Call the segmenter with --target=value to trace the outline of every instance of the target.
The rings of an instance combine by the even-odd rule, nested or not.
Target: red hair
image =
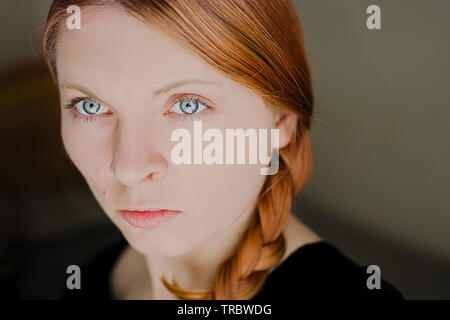
[[[267,177],[258,199],[257,214],[243,235],[233,255],[229,256],[217,267],[214,288],[204,291],[182,289],[175,282],[170,285],[162,275],[161,279],[168,290],[181,299],[250,299],[261,289],[268,275],[268,270],[277,266],[285,254],[286,246],[283,230],[291,209],[292,198],[303,188],[310,178],[313,170],[313,158],[309,134],[313,108],[313,93],[310,71],[304,47],[302,32],[295,8],[290,0],[260,0],[256,1],[234,0],[114,0],[105,1],[93,0],[54,0],[49,11],[43,42],[45,57],[53,76],[57,78],[55,49],[60,26],[67,17],[66,8],[71,5],[83,7],[104,5],[119,6],[137,18],[162,30],[194,50],[210,65],[228,77],[260,94],[268,106],[274,106],[293,112],[297,115],[297,124],[290,143],[280,150],[279,172]]]

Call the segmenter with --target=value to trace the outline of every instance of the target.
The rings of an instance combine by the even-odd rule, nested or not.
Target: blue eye
[[[82,101],[81,106],[82,104],[82,110],[85,112],[89,115],[95,114],[99,110],[101,106],[100,103],[90,100],[86,100],[88,101]]]
[[[85,100],[78,102],[75,106],[75,107],[79,113],[86,116],[93,115],[97,115],[102,106],[101,104],[95,101],[91,100]],[[104,109],[108,110],[105,108],[104,108]]]
[[[70,99],[68,104],[63,107],[71,110],[73,115],[76,118],[81,119],[87,121],[94,121],[100,118],[105,114],[109,114],[110,113],[109,109],[105,107],[100,103],[88,97],[77,97]]]
[[[184,114],[188,115],[198,113],[210,107],[203,103],[198,99],[194,98],[183,98],[176,102],[170,111],[172,111],[179,114]]]

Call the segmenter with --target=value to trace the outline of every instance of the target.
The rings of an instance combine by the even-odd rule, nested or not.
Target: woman
[[[94,298],[105,297],[117,299],[247,299],[284,297],[277,288],[287,292],[288,284],[305,297],[356,297],[401,298],[400,292],[383,280],[381,290],[369,290],[366,285],[367,276],[362,266],[357,266],[297,219],[291,212],[291,200],[306,184],[311,175],[313,166],[309,134],[313,105],[311,77],[303,45],[300,25],[291,1],[281,0],[248,1],[234,0],[63,1],[55,0],[50,9],[44,40],[45,56],[60,90],[61,106],[61,132],[66,151],[83,176],[101,207],[127,240],[97,258],[87,267],[79,295]],[[262,176],[259,164],[204,164],[175,163],[173,135],[177,128],[195,135],[194,121],[201,121],[202,127],[224,133],[231,129],[278,129],[278,139],[273,155],[279,149],[279,165],[275,174]],[[80,29],[68,28],[67,19],[73,18],[66,10],[71,4],[81,7]],[[329,266],[334,270],[333,281],[326,280]]]

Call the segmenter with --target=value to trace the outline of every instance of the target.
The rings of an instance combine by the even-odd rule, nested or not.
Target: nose
[[[166,160],[162,154],[155,149],[155,134],[150,135],[144,128],[140,129],[135,127],[126,129],[118,130],[118,134],[115,145],[113,158],[111,162],[111,168],[117,179],[123,184],[130,187],[135,186],[147,181],[156,181],[163,178],[167,174],[168,165]]]

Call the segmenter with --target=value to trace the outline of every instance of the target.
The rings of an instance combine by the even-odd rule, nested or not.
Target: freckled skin
[[[171,160],[171,149],[177,143],[170,140],[171,132],[177,128],[187,128],[193,134],[193,120],[183,121],[169,117],[165,114],[172,106],[169,102],[174,95],[192,94],[213,103],[213,110],[196,118],[203,121],[203,131],[209,128],[217,128],[225,134],[225,129],[276,128],[276,117],[265,105],[259,95],[226,77],[204,62],[197,54],[160,31],[133,18],[117,8],[90,8],[83,13],[81,30],[69,30],[62,26],[57,45],[57,69],[61,95],[61,105],[66,105],[71,98],[86,95],[75,89],[60,88],[62,84],[77,84],[94,93],[110,114],[91,122],[75,118],[70,110],[61,108],[61,133],[66,151],[83,176],[98,202],[110,219],[121,231],[132,247],[144,255],[169,258],[183,257],[184,261],[210,261],[214,271],[218,261],[237,244],[238,236],[246,228],[266,177],[260,174],[260,165],[174,165]],[[182,210],[182,214],[155,229],[141,229],[131,226],[115,210],[127,208],[134,204],[155,208]],[[192,77],[221,84],[217,85],[190,84],[154,97],[151,93],[168,83],[186,77]],[[289,130],[280,127],[280,147],[288,143]]]

